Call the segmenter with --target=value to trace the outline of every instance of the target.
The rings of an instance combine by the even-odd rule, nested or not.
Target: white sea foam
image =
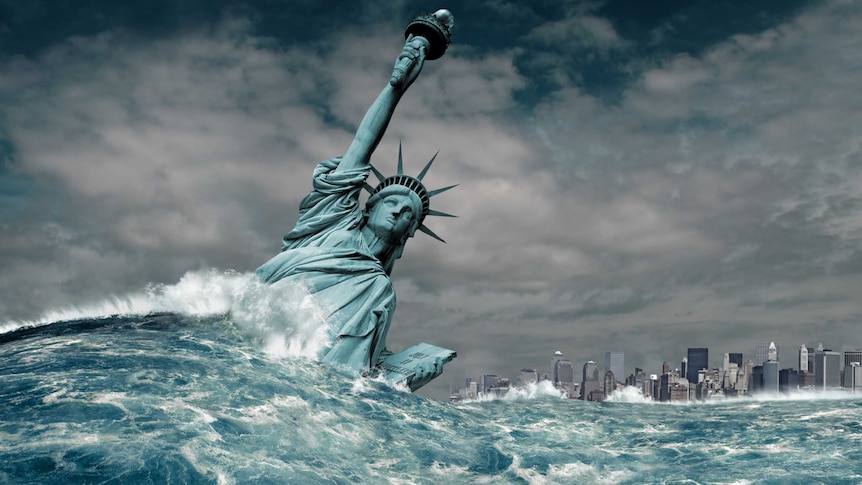
[[[530,383],[522,387],[511,387],[503,396],[498,396],[492,393],[482,393],[474,399],[468,399],[462,402],[470,403],[474,402],[507,401],[518,401],[531,400],[550,397],[555,398],[565,399],[564,391],[555,388],[553,384],[549,381],[542,381],[537,383]]]
[[[644,396],[640,389],[632,386],[627,386],[613,391],[607,396],[606,401],[610,402],[641,403],[651,404],[654,402],[649,398]]]
[[[211,270],[187,272],[175,285],[151,284],[141,291],[107,298],[103,300],[70,307],[50,310],[35,320],[0,323],[0,333],[7,333],[21,328],[45,325],[55,322],[168,312],[201,317],[228,314],[236,324],[247,333],[260,340],[265,352],[276,357],[314,357],[328,342],[328,332],[325,320],[326,308],[301,286],[285,282],[273,285],[262,283],[252,273],[241,274],[233,271],[221,272]]]

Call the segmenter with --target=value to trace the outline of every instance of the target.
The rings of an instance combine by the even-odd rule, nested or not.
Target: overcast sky
[[[792,367],[799,344],[845,349],[862,347],[862,3],[851,1],[549,1],[469,0],[438,4],[423,2],[223,1],[45,1],[0,3],[0,321],[36,319],[47,310],[140,290],[150,283],[176,283],[186,272],[212,269],[250,272],[278,251],[281,236],[292,227],[316,161],[344,153],[363,114],[385,83],[403,43],[403,27],[418,13],[449,7],[456,21],[452,46],[442,60],[430,61],[402,101],[372,161],[385,172],[393,172],[401,140],[408,173],[416,173],[437,150],[441,151],[426,181],[430,189],[457,183],[461,186],[433,199],[432,208],[457,214],[457,219],[428,218],[425,223],[448,242],[444,245],[420,234],[410,241],[393,274],[399,302],[388,341],[393,350],[422,341],[456,349],[460,355],[423,394],[440,399],[466,378],[490,372],[515,379],[521,366],[546,372],[553,352],[560,349],[579,368],[590,358],[602,364],[605,351],[624,351],[627,374],[635,365],[656,373],[665,359],[675,368],[688,347],[709,347],[711,364],[719,366],[723,352],[740,352],[753,359],[756,342],[775,340],[782,346],[782,366]]]

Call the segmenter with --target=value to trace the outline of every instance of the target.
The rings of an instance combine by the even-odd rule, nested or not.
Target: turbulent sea
[[[591,403],[561,399],[553,389],[541,386],[514,391],[502,399],[452,403],[433,401],[314,362],[311,358],[325,341],[317,308],[301,291],[276,298],[245,275],[189,274],[178,285],[163,287],[85,308],[53,313],[36,322],[8,322],[0,328],[0,484],[103,483],[107,484],[434,483],[511,483],[822,484],[862,483],[862,396],[821,395],[684,404],[648,403],[629,390],[613,394],[609,402]]]

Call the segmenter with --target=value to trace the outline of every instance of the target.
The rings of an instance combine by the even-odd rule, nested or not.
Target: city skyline
[[[689,376],[703,375],[703,371],[719,371],[726,380],[728,371],[735,375],[737,369],[748,373],[755,372],[756,388],[750,389],[752,375],[745,375],[750,382],[743,387],[745,393],[777,394],[780,388],[784,391],[788,386],[807,387],[823,390],[846,387],[862,389],[862,371],[854,368],[854,374],[848,376],[850,386],[843,383],[846,368],[862,364],[862,350],[858,347],[843,351],[834,351],[824,346],[821,341],[815,348],[802,344],[792,365],[781,364],[777,359],[780,345],[771,340],[767,345],[757,341],[752,357],[746,358],[744,353],[723,352],[723,365],[689,369]],[[522,368],[519,377],[513,381],[502,375],[493,374],[485,375],[479,380],[483,383],[471,392],[496,387],[500,395],[498,384],[504,378],[504,387],[525,385],[524,375],[530,376],[528,383],[535,383],[535,378],[556,383],[564,380],[555,370],[562,361],[572,368],[575,362],[558,349],[552,356],[548,372],[544,372],[539,368]],[[614,353],[619,360],[624,359],[625,352],[605,352],[605,366],[601,367],[593,360],[584,361],[580,381],[574,376],[574,395],[580,395],[581,400],[593,400],[584,397],[598,389],[607,389],[608,384],[602,381],[609,364],[614,365],[608,357]],[[634,366],[621,380],[613,373],[618,388],[624,385],[632,385],[631,380],[636,378],[661,377],[666,372],[651,372],[651,369]],[[808,372],[809,382],[797,381],[795,376],[788,382],[787,372],[792,370],[804,372],[802,356],[806,357],[805,364],[810,363],[816,370]],[[688,357],[695,356],[689,361],[694,362],[708,354],[708,348],[696,348],[688,347],[687,351]],[[681,366],[669,366],[669,372],[685,378],[689,383],[693,382]],[[470,387],[471,377],[467,377],[464,391]],[[461,389],[450,386],[450,394]],[[762,354],[765,359],[760,362],[754,361]],[[572,396],[571,388],[557,388],[563,391],[568,390]],[[688,359],[684,358],[680,361],[684,366]],[[643,371],[639,377],[636,371]],[[600,401],[607,394],[601,394]],[[747,367],[739,366],[740,361]],[[664,360],[662,366],[669,362]]]

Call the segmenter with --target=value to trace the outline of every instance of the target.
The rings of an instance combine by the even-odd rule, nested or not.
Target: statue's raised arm
[[[340,171],[363,167],[370,163],[370,158],[383,136],[399,101],[408,88],[415,81],[422,69],[426,55],[426,43],[415,37],[411,37],[405,44],[393,70],[393,80],[400,71],[400,67],[409,61],[409,65],[405,74],[404,81],[396,85],[391,81],[383,89],[366,113],[359,126],[353,141],[347,150],[336,170]]]
[[[343,156],[321,162],[314,171],[312,191],[301,201],[298,221],[292,230],[283,237],[282,251],[257,269],[256,274],[263,281],[277,285],[292,283],[302,285],[331,311],[326,318],[330,331],[330,344],[319,353],[320,359],[361,372],[381,370],[389,375],[403,376],[402,381],[415,390],[441,373],[443,364],[455,356],[455,352],[424,344],[393,355],[385,350],[385,341],[395,307],[395,296],[390,277],[395,262],[401,255],[407,240],[418,230],[443,241],[422,223],[427,215],[448,216],[444,213],[430,209],[430,198],[452,187],[428,191],[421,180],[430,168],[431,162],[415,177],[404,174],[399,151],[398,173],[386,178],[371,167],[370,158],[388,126],[398,102],[420,73],[425,60],[439,58],[448,46],[452,17],[448,11],[441,10],[435,13],[419,16],[408,25],[405,45],[397,61],[390,80],[362,119],[354,139]],[[359,206],[359,194],[364,187],[371,192],[363,211]],[[365,182],[372,170],[381,180],[373,189]]]

